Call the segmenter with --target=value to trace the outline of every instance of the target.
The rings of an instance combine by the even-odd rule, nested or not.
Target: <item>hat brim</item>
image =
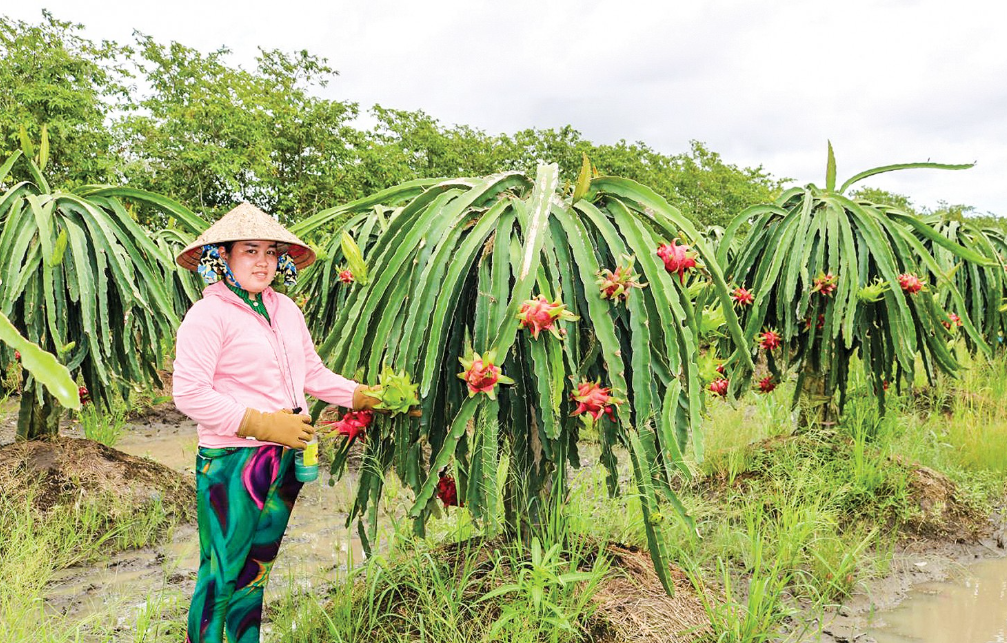
[[[287,253],[299,271],[313,263],[316,259],[316,253],[309,247],[284,241],[276,241],[279,244],[288,246]],[[188,270],[195,271],[199,264],[201,259],[203,246],[208,244],[199,243],[199,245],[191,244],[177,256],[176,261],[180,266]],[[226,241],[214,242],[213,245],[220,246],[233,241],[242,241],[261,240],[258,238],[252,239],[235,239]]]
[[[316,253],[295,235],[287,230],[272,217],[256,207],[246,202],[237,206],[208,228],[201,235],[178,254],[176,261],[181,267],[194,271],[199,264],[204,246],[208,245],[219,246],[230,242],[260,240],[267,240],[286,245],[288,254],[299,271],[315,261]]]

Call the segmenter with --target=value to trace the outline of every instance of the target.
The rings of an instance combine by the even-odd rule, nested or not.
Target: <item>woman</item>
[[[355,409],[372,408],[379,401],[367,394],[377,389],[360,385],[327,369],[317,354],[300,310],[292,300],[269,287],[279,269],[288,285],[315,258],[314,251],[262,211],[245,202],[220,219],[177,257],[179,265],[199,272],[210,285],[186,315],[178,331],[172,393],[177,408],[198,423],[199,444],[196,471],[200,564],[188,620],[188,640],[194,643],[222,641],[225,628],[230,643],[258,642],[264,589],[301,484],[294,476],[294,450],[303,449],[316,431],[303,411],[307,406],[305,392],[332,404]]]

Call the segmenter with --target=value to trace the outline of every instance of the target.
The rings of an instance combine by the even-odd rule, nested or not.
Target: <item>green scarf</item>
[[[245,290],[232,285],[225,280],[227,287],[246,303],[255,312],[261,314],[270,324],[271,321],[263,301],[261,294],[255,299]]]

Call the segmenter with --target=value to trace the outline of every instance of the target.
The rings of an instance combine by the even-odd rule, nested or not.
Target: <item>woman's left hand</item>
[[[370,386],[361,384],[355,388],[353,395],[353,410],[357,411],[362,410],[373,410],[380,403],[380,399],[371,395],[371,393],[377,393],[381,391],[381,385]]]

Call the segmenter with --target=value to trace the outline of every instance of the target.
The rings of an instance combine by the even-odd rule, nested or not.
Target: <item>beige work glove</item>
[[[358,411],[361,410],[372,410],[376,405],[380,403],[379,399],[370,395],[373,392],[380,392],[381,385],[369,386],[361,384],[355,388],[353,393],[352,406],[352,410]]]
[[[296,449],[304,449],[307,442],[311,440],[315,430],[308,415],[294,415],[290,409],[284,409],[275,412],[265,413],[249,408],[246,412],[237,432],[237,437],[252,437],[258,440],[272,442]]]

